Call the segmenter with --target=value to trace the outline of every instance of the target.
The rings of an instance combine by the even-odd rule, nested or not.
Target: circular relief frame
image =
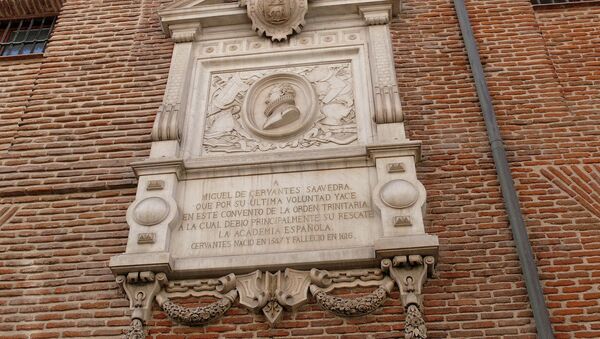
[[[306,79],[300,75],[289,73],[279,73],[267,76],[255,82],[248,91],[244,103],[244,107],[241,114],[243,122],[249,131],[258,136],[271,139],[281,139],[298,134],[312,125],[316,119],[318,108],[318,101],[316,92],[311,83]],[[296,93],[295,101],[300,113],[300,118],[290,123],[280,127],[269,130],[262,128],[267,118],[264,113],[267,106],[265,102],[271,88],[284,83],[293,86]]]

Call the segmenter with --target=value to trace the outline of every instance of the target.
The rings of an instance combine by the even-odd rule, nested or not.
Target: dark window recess
[[[43,18],[37,18],[0,21],[0,56],[12,56],[21,55],[40,54],[44,52],[49,38],[55,23],[56,17],[45,17]]]
[[[543,5],[562,4],[570,4],[583,3],[594,2],[597,0],[531,0],[532,5]]]

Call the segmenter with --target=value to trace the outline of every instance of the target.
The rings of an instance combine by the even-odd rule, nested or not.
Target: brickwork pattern
[[[129,323],[128,303],[107,267],[110,256],[124,252],[127,235],[125,213],[135,194],[135,179],[128,164],[148,156],[152,123],[163,96],[173,46],[161,33],[155,10],[169,1],[147,0],[66,1],[44,59],[0,61],[0,339],[80,338],[118,338]],[[525,215],[558,338],[600,338],[599,296],[600,244],[598,201],[600,150],[600,55],[598,37],[600,10],[597,6],[533,9],[529,0],[468,0],[467,2]],[[391,27],[400,93],[410,139],[423,141],[423,161],[417,169],[428,193],[427,231],[440,237],[441,245],[438,276],[426,283],[425,316],[431,338],[535,338],[535,331],[512,238],[508,226],[475,91],[451,0],[404,0],[401,17],[394,20]],[[375,315],[353,319],[338,318],[310,304],[293,313],[287,313],[278,325],[271,329],[264,317],[235,306],[217,323],[194,328],[174,324],[157,309],[149,326],[151,339],[266,338],[403,338],[403,312],[396,292]],[[358,296],[370,290],[357,289],[342,292]],[[193,307],[198,300],[181,300]]]

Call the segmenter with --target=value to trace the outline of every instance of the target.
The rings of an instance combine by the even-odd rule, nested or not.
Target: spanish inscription
[[[320,182],[296,180],[291,180],[290,176],[301,176],[301,174],[288,174],[284,177],[267,176],[266,184],[245,182],[249,187],[241,182],[205,186],[196,193],[193,200],[188,200],[183,216],[183,222],[173,231],[178,244],[185,244],[174,251],[203,256],[213,256],[342,248],[356,247],[366,244],[376,230],[374,224],[374,214],[367,189],[356,184],[357,181],[345,180],[346,175],[336,179],[334,174]],[[245,181],[239,178],[213,180]]]

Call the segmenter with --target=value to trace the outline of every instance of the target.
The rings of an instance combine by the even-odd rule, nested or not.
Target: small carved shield
[[[253,24],[253,28],[260,36],[265,35],[275,41],[282,41],[286,39],[295,32],[299,34],[305,22],[304,18],[307,12],[308,8],[307,0],[246,0],[247,12]]]

